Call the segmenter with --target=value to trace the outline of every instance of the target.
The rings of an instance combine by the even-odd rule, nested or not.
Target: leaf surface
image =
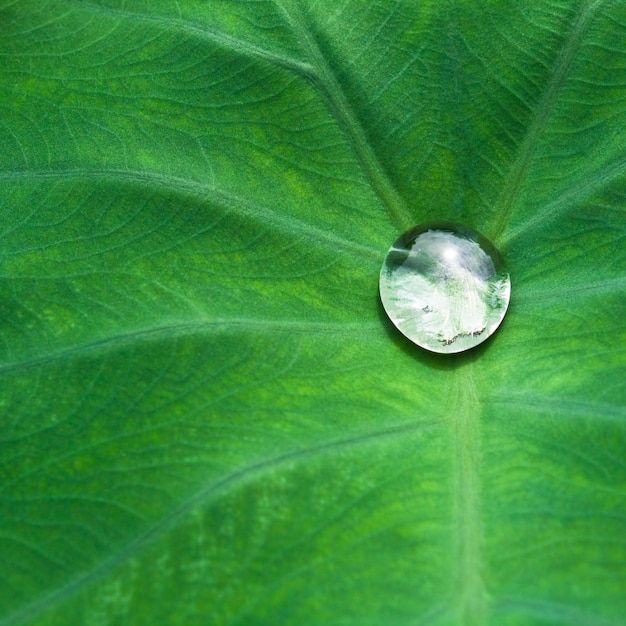
[[[2,426],[0,445],[0,625],[117,624],[371,626],[621,625],[626,609],[626,399],[625,394],[626,7],[618,0],[394,2],[264,0],[254,1],[3,0],[0,4],[0,399]],[[504,255],[512,277],[513,297],[507,318],[495,337],[474,351],[445,359],[423,353],[399,336],[383,313],[377,295],[378,272],[388,247],[404,229],[429,220],[459,221],[489,236]]]

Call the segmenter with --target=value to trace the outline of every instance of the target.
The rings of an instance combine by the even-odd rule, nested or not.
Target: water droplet
[[[433,223],[417,226],[403,234],[388,251],[380,275],[380,292],[382,303],[390,319],[403,334],[422,348],[439,353],[455,353],[464,351],[476,346],[492,335],[502,322],[510,300],[511,282],[500,255],[491,243],[472,229],[454,223]]]

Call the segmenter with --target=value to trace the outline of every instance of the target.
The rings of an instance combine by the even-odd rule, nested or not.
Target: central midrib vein
[[[486,623],[489,598],[483,575],[483,533],[481,513],[481,493],[480,476],[481,452],[479,403],[474,380],[471,374],[472,363],[468,363],[454,372],[452,398],[454,463],[455,542],[456,575],[454,585],[453,608],[458,618],[458,623],[463,626],[479,626]]]

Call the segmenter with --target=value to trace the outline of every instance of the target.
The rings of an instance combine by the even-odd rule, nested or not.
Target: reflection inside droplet
[[[502,260],[493,246],[483,237],[474,231],[458,224],[440,223],[415,227],[400,237],[390,249],[381,270],[380,281],[381,300],[388,315],[401,332],[418,345],[434,352],[447,353],[461,352],[480,344],[496,330],[504,317],[509,303],[511,286],[509,274],[504,271]]]

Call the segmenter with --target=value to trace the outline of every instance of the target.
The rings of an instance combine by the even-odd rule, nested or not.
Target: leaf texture
[[[317,626],[619,626],[626,611],[626,352],[626,215],[626,7],[619,0],[456,1],[259,0],[253,1],[0,0],[0,8],[0,511],[0,626],[124,625]],[[512,276],[514,299],[497,337],[470,353],[442,358],[420,352],[395,332],[377,301],[378,272],[387,249],[402,230],[432,219],[458,221],[488,235],[504,255]]]

